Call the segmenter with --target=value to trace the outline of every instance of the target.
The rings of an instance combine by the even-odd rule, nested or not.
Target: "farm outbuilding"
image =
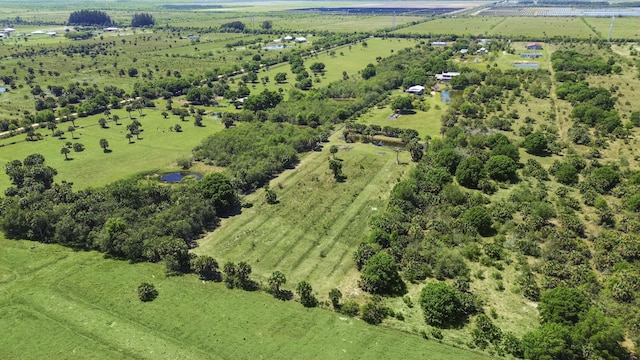
[[[542,44],[538,43],[530,43],[526,45],[527,50],[542,50],[543,48]]]
[[[421,95],[424,93],[425,87],[420,85],[415,85],[405,90],[406,93],[416,94],[417,95]]]

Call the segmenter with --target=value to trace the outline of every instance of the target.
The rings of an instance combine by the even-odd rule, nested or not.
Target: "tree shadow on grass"
[[[106,153],[110,153],[113,151],[110,149],[104,149],[103,152]]]

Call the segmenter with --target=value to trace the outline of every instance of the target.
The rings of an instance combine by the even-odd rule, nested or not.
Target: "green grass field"
[[[488,34],[494,28],[504,21],[507,18],[495,17],[465,17],[461,18],[443,18],[425,22],[415,25],[396,30],[396,32],[404,34],[458,34],[463,35],[470,34],[479,35]]]
[[[249,293],[238,290],[227,290],[223,284],[202,283],[193,275],[165,278],[162,265],[145,263],[134,265],[119,261],[106,259],[96,252],[76,252],[54,245],[43,246],[34,242],[6,240],[0,236],[0,336],[3,340],[0,352],[1,359],[39,359],[43,358],[92,359],[158,358],[211,359],[303,358],[326,359],[418,358],[428,354],[430,359],[484,359],[489,357],[382,327],[370,326],[358,319],[346,318],[329,310],[304,308],[299,303],[278,301],[263,293]],[[152,282],[159,291],[159,297],[153,302],[143,303],[138,300],[135,289],[142,282]]]
[[[508,17],[491,29],[488,33],[489,36],[495,34],[509,34],[512,36],[522,36],[537,37],[541,36],[548,37],[561,37],[586,38],[593,37],[597,38],[598,34],[594,33],[581,19],[575,18],[535,17]]]
[[[414,114],[404,114],[392,120],[388,117],[394,113],[389,104],[388,106],[373,108],[359,118],[358,122],[369,125],[374,124],[382,127],[387,126],[415,129],[419,134],[419,139],[424,139],[427,135],[433,138],[440,136],[441,121],[441,117],[447,107],[442,101],[440,91],[433,96],[429,95],[424,95],[414,99],[414,106],[418,107],[421,102],[428,105],[430,110],[424,111],[416,109]],[[402,91],[398,90],[394,95],[399,96],[405,95]]]
[[[161,115],[164,104],[156,108],[144,110],[145,116],[140,117],[136,111],[130,113],[142,123],[144,131],[140,135],[140,141],[133,137],[131,145],[126,138],[126,125],[130,122],[128,114],[124,109],[113,110],[111,114],[120,116],[119,126],[112,121],[108,121],[108,128],[104,129],[98,125],[98,119],[105,115],[96,115],[76,120],[76,124],[79,128],[74,133],[75,140],[67,130],[71,122],[58,124],[59,129],[65,131],[65,139],[51,138],[51,131],[44,129],[37,130],[44,136],[44,140],[33,142],[23,141],[27,136],[23,134],[0,140],[0,144],[5,144],[0,151],[0,168],[4,169],[5,163],[16,159],[23,160],[28,154],[39,153],[45,156],[48,165],[58,170],[57,181],[69,181],[74,183],[76,188],[96,187],[108,184],[116,180],[128,177],[138,173],[155,170],[168,171],[179,169],[176,164],[177,159],[191,156],[191,150],[209,135],[223,128],[220,121],[209,116],[203,116],[204,127],[194,127],[192,116],[183,122],[177,117],[172,115],[165,120]],[[68,156],[74,160],[66,161],[60,151],[67,141],[83,143],[85,150],[81,152],[72,151]],[[98,142],[103,138],[108,140],[112,153],[104,153]],[[0,177],[0,189],[4,189],[11,183],[4,173]],[[169,127],[179,123],[184,131],[179,133],[169,131]]]
[[[262,190],[248,196],[244,199],[254,204],[253,208],[243,209],[242,214],[223,220],[220,228],[201,240],[194,252],[200,254],[208,254],[224,261],[246,261],[251,264],[257,277],[265,281],[274,269],[283,271],[292,284],[305,279],[324,297],[332,287],[342,288],[344,294],[356,295],[359,291],[356,282],[358,275],[352,260],[353,251],[367,233],[369,217],[377,211],[382,211],[389,193],[397,181],[409,169],[409,165],[397,165],[396,154],[392,149],[362,143],[349,144],[336,140],[336,134],[333,141],[325,145],[323,151],[306,154],[295,169],[286,171],[271,182],[270,187],[277,193],[279,202],[275,205],[265,204]],[[343,182],[336,182],[329,169],[327,159],[329,155],[328,148],[331,143],[340,147],[337,157],[343,160],[343,172],[347,179]],[[405,152],[398,155],[402,163],[410,163],[409,154]]]

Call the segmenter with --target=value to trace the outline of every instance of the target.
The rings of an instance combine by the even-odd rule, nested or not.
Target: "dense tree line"
[[[59,244],[80,249],[95,249],[111,256],[137,261],[157,261],[169,259],[179,264],[175,267],[181,271],[189,268],[188,246],[204,231],[213,229],[218,223],[218,214],[229,213],[238,203],[235,190],[226,176],[216,173],[205,176],[199,183],[173,187],[138,179],[121,180],[103,188],[73,191],[70,183],[54,183],[56,170],[46,165],[42,155],[34,154],[21,161],[15,160],[7,164],[5,170],[12,182],[0,204],[0,228],[8,238],[23,239]]]
[[[74,26],[109,26],[113,24],[112,20],[106,12],[97,10],[78,10],[80,11],[75,11],[70,14],[67,24]]]
[[[155,25],[155,20],[153,16],[151,14],[147,13],[136,13],[132,16],[131,27],[144,27],[151,26]]]

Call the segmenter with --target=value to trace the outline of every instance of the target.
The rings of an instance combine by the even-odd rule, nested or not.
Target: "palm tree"
[[[130,133],[127,133],[126,136],[127,140],[128,139],[130,145],[132,143],[131,138],[134,136]]]
[[[69,126],[68,128],[68,132],[70,132],[72,136],[72,139],[75,139],[74,135],[75,127],[73,126]]]
[[[106,120],[103,118],[99,118],[98,122],[99,124],[102,128],[106,128]]]
[[[117,124],[115,125],[119,125],[118,123],[119,119],[120,119],[118,115],[113,115],[112,117],[113,121]]]
[[[132,119],[131,114],[131,113],[133,110],[132,106],[129,105],[125,107],[125,109],[128,113],[131,120]]]
[[[70,152],[69,148],[66,147],[62,147],[60,152],[65,156],[65,160],[69,160],[68,155]]]

